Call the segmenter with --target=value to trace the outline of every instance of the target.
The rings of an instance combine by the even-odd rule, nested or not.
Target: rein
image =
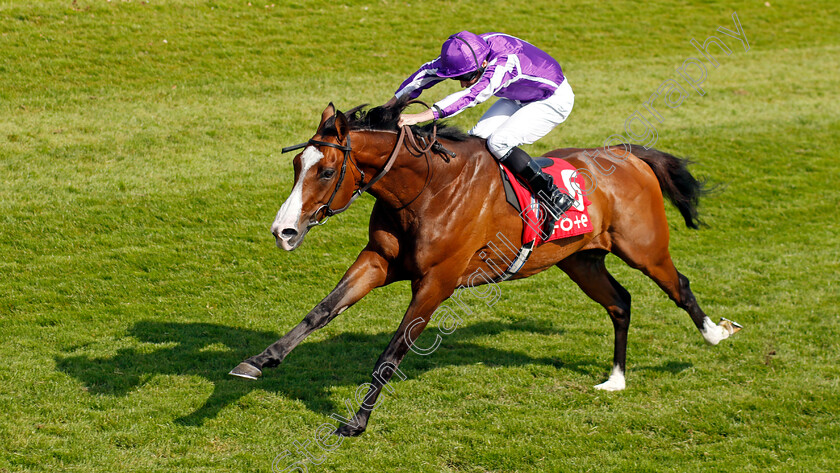
[[[409,152],[416,156],[424,155],[428,156],[431,151],[439,152],[453,158],[457,155],[442,146],[437,140],[437,125],[434,124],[428,146],[425,146],[425,139],[420,137],[423,147],[417,142],[417,138],[408,126],[401,126],[397,143],[381,171],[369,181],[355,190],[347,204],[339,209],[332,209],[331,205],[341,186],[346,174],[347,164],[349,160],[360,173],[359,183],[363,183],[366,175],[351,157],[352,151],[349,132],[345,140],[347,145],[333,143],[311,139],[304,143],[282,148],[281,152],[283,153],[304,148],[310,145],[318,147],[323,146],[339,149],[344,152],[344,157],[336,186],[327,203],[321,206],[312,216],[317,219],[317,215],[323,211],[324,218],[320,220],[312,220],[308,223],[307,228],[323,225],[332,216],[346,211],[355,200],[371,188],[374,184],[388,173],[392,167],[407,136]],[[408,104],[416,103],[421,104],[429,108],[427,104],[420,101],[412,101]]]

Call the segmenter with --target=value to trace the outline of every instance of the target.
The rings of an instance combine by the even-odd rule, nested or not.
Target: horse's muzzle
[[[272,233],[276,240],[276,244],[278,247],[287,251],[291,251],[297,248],[300,244],[306,232],[300,233],[295,229],[290,227],[284,228],[276,227],[272,227]]]

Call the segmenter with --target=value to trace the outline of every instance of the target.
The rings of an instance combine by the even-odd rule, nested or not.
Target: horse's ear
[[[319,127],[319,131],[323,127],[324,123],[336,113],[336,109],[331,101],[322,113],[321,121]]]
[[[343,112],[338,111],[335,116],[335,126],[337,133],[339,142],[343,142],[345,139],[349,131],[349,127],[347,118]]]

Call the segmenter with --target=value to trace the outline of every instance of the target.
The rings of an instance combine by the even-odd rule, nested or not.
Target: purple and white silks
[[[553,95],[564,79],[562,69],[555,59],[540,49],[520,39],[500,33],[487,33],[478,35],[490,45],[490,51],[487,57],[488,64],[486,70],[474,85],[438,101],[433,108],[435,119],[453,116],[488,99],[493,95],[524,103],[543,100]],[[439,57],[422,66],[402,83],[395,93],[396,98],[400,99],[407,95],[409,99],[417,98],[422,91],[445,79],[436,75],[441,61]]]

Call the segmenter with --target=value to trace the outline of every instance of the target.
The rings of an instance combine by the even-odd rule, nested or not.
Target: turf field
[[[664,471],[840,471],[840,285],[838,138],[840,134],[840,3],[824,1],[679,2],[343,1],[2,1],[0,12],[0,472],[271,472],[300,461],[311,471],[493,472]],[[691,232],[670,207],[673,258],[710,317],[736,319],[746,329],[715,347],[707,347],[689,320],[650,280],[611,256],[609,268],[634,297],[626,391],[608,394],[591,388],[606,379],[612,356],[612,327],[606,314],[558,270],[501,286],[502,298],[493,308],[480,307],[430,356],[409,355],[401,368],[407,376],[373,413],[367,432],[325,453],[313,444],[318,430],[365,381],[409,303],[407,283],[377,290],[298,347],[283,364],[254,383],[226,376],[230,369],[286,332],[331,289],[365,243],[371,196],[308,235],[302,247],[291,254],[277,249],[268,228],[292,184],[292,159],[279,148],[310,138],[328,101],[345,110],[360,103],[383,104],[403,78],[437,54],[443,38],[463,29],[506,32],[531,41],[559,59],[577,96],[571,118],[528,151],[539,153],[562,146],[598,146],[639,109],[657,130],[656,148],[697,160],[692,172],[720,185],[700,206],[708,227]],[[660,107],[661,124],[642,105],[668,79],[675,79],[689,92],[678,108]],[[676,73],[689,57],[698,57],[707,67],[702,96]],[[720,66],[715,68],[689,43],[717,35],[733,52],[728,56],[710,46]],[[717,31],[719,25],[733,31],[735,10],[749,45]],[[456,116],[451,122],[469,128],[487,104]],[[423,96],[433,101],[458,88],[448,82]],[[308,440],[313,460],[294,451]]]

